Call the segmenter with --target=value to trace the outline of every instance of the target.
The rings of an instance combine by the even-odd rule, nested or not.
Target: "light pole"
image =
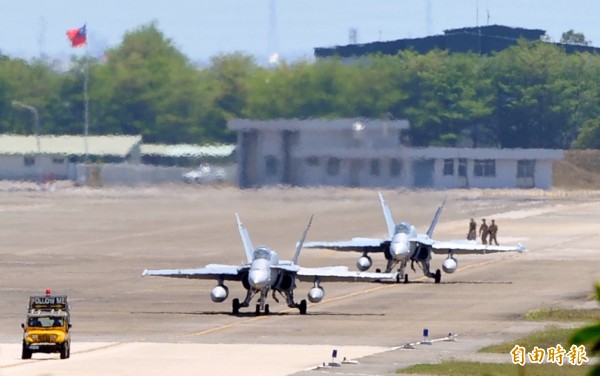
[[[12,103],[13,106],[22,108],[32,112],[34,117],[34,128],[37,146],[37,153],[35,162],[38,168],[38,184],[42,184],[42,175],[41,162],[40,157],[41,153],[40,136],[39,138],[40,130],[39,117],[36,108],[30,105],[25,104],[19,101],[13,100]]]

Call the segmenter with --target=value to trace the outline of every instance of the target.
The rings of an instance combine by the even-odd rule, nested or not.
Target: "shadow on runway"
[[[449,282],[441,282],[441,284],[477,284],[475,285],[481,284],[486,285],[484,284],[495,285],[506,285],[513,284],[513,282],[511,281],[451,281]]]
[[[410,281],[407,283],[398,283],[401,284],[405,284],[409,285],[413,284],[432,285],[458,284],[481,284],[500,285],[504,285],[513,284],[513,282],[511,281],[442,281],[441,283],[437,284],[431,281]]]
[[[300,315],[297,311],[287,312],[271,312],[267,314],[262,313],[258,314],[254,312],[241,312],[235,315],[230,312],[207,311],[189,312],[165,311],[148,312],[144,311],[129,313],[133,315],[139,314],[144,315],[185,315],[230,316],[241,317],[245,318],[249,317],[270,316],[333,316],[354,317],[377,316],[385,316],[385,313],[354,313],[332,312],[309,312],[305,315]]]

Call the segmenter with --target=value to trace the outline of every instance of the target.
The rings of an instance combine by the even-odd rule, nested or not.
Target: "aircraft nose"
[[[266,272],[262,270],[252,270],[249,272],[248,279],[249,282],[252,287],[257,289],[261,289],[267,286],[268,282],[268,276]]]
[[[408,244],[407,244],[403,242],[392,242],[390,246],[390,252],[394,257],[395,258],[400,258],[407,257],[409,253]]]

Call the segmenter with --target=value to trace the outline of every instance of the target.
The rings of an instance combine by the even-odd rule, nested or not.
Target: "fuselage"
[[[248,275],[248,281],[251,287],[256,290],[260,290],[273,287],[272,284],[277,280],[277,270],[270,267],[279,264],[279,259],[276,252],[266,247],[258,247],[253,254],[253,258]]]
[[[389,250],[391,256],[394,260],[401,261],[410,258],[416,247],[415,241],[418,235],[415,227],[408,223],[404,222],[400,222],[395,226],[394,233],[391,239]]]

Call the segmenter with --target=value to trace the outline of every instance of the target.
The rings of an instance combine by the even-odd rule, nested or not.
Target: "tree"
[[[600,353],[600,323],[599,323],[581,328],[574,333],[571,339],[571,342],[576,345],[580,345],[591,344],[592,346],[591,353],[596,355]],[[592,375],[596,375],[600,374],[600,365],[596,365],[590,374]],[[596,284],[596,299],[600,301],[600,284]]]
[[[90,131],[102,134],[118,133],[125,134],[141,134],[146,142],[162,142],[173,143],[190,141],[200,143],[213,140],[205,140],[202,125],[203,116],[208,110],[210,98],[203,92],[198,71],[190,64],[188,60],[158,29],[156,23],[154,22],[126,34],[121,45],[106,52],[107,62],[99,66],[90,79],[90,94],[94,124]]]
[[[567,44],[579,45],[588,46],[591,44],[591,41],[586,40],[585,35],[582,33],[573,32],[575,31],[571,28],[569,31],[563,32],[560,40],[560,43]]]

